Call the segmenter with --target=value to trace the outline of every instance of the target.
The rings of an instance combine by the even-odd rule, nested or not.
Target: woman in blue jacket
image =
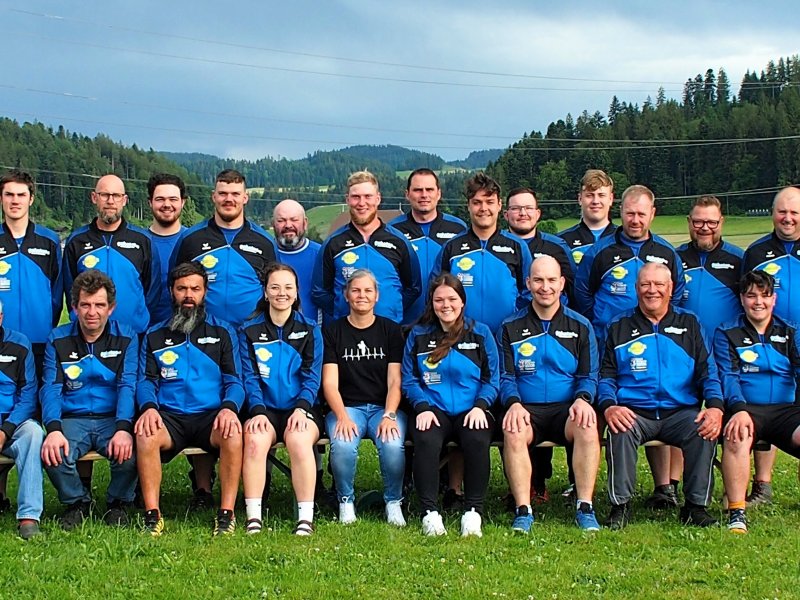
[[[494,337],[486,325],[465,318],[466,293],[459,279],[448,273],[436,277],[431,284],[426,309],[419,323],[412,329],[405,347],[402,376],[403,392],[415,410],[416,418],[412,433],[414,444],[413,475],[423,514],[422,525],[424,535],[442,535],[446,533],[438,507],[439,457],[443,445],[449,440],[456,440],[463,450],[465,466],[464,487],[464,514],[461,520],[461,534],[481,536],[481,515],[489,479],[489,450],[494,422],[490,409],[496,398],[499,388],[499,358]]]
[[[292,483],[298,505],[298,523],[293,533],[300,535],[313,534],[314,497],[316,478],[314,447],[322,430],[322,420],[317,403],[323,352],[321,333],[315,322],[299,313],[298,280],[295,271],[287,265],[272,262],[265,270],[264,298],[258,304],[254,316],[244,323],[239,332],[244,384],[250,418],[244,424],[243,484],[247,516],[246,532],[252,534],[260,532],[262,528],[261,500],[265,484],[267,455],[272,446],[281,441],[285,443],[292,466]]]

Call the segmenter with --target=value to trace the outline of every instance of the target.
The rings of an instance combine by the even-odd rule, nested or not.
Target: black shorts
[[[531,415],[531,422],[534,433],[533,445],[538,444],[546,441],[555,443],[563,446],[567,445],[565,430],[566,424],[569,417],[569,412],[571,405],[570,401],[561,403],[539,404],[522,404]]]
[[[792,437],[794,433],[800,426],[800,406],[796,404],[764,405],[756,405],[748,404],[747,410],[753,421],[755,429],[754,439],[768,442],[793,456],[800,458],[800,448],[792,443]]]
[[[197,447],[217,457],[220,451],[216,448],[212,447],[210,439],[214,421],[220,409],[216,409],[194,414],[182,414],[164,411],[158,411],[161,417],[173,443],[173,447],[161,453],[161,463],[168,463],[183,450],[188,447]]]
[[[267,419],[276,431],[276,443],[284,443],[284,435],[287,425],[288,420],[295,409],[287,410],[281,410],[266,408],[265,410]],[[316,424],[321,438],[324,433],[324,422],[319,411],[313,406],[309,412],[312,416],[312,421]]]

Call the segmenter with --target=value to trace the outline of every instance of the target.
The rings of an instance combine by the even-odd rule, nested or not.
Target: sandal
[[[262,520],[257,518],[252,518],[247,520],[245,526],[245,530],[247,534],[256,534],[261,532],[263,527]]]
[[[311,536],[314,532],[314,526],[312,522],[305,520],[299,520],[293,532],[294,535],[303,536]]]

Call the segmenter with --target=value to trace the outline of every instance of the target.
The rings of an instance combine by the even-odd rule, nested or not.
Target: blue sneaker
[[[575,521],[579,528],[585,531],[600,531],[600,526],[597,520],[592,506],[582,501],[576,512]]]
[[[521,506],[516,509],[515,517],[512,524],[512,531],[518,532],[524,534],[528,534],[534,522],[534,517],[528,510],[527,506]]]

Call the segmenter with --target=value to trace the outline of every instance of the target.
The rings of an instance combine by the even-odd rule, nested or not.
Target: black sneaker
[[[234,512],[232,510],[220,509],[215,518],[215,524],[213,532],[213,536],[229,535],[234,533],[236,524]]]
[[[749,508],[761,505],[768,505],[772,503],[773,499],[773,489],[771,483],[753,480],[750,494],[746,498],[746,506]]]
[[[463,512],[463,504],[464,498],[463,494],[458,494],[456,490],[452,488],[448,488],[443,495],[442,506],[443,510],[450,511],[456,511]]]
[[[131,507],[131,503],[127,503],[120,501],[114,501],[108,505],[108,510],[103,516],[103,520],[108,526],[117,527],[123,527],[129,525],[129,519],[127,509]]]
[[[608,528],[612,530],[621,530],[629,524],[631,517],[631,509],[630,502],[619,505],[612,505],[610,513],[606,523]]]
[[[0,514],[7,512],[11,509],[11,503],[9,499],[2,494],[0,494]]]
[[[193,496],[190,501],[189,510],[193,512],[211,510],[214,506],[214,499],[212,493],[204,489],[195,489]]]
[[[91,503],[87,502],[80,501],[68,506],[60,519],[61,526],[66,531],[70,531],[81,525],[85,519],[89,516],[90,512]]]
[[[681,508],[679,518],[680,522],[686,525],[692,525],[700,527],[710,527],[718,524],[718,520],[710,515],[705,507],[688,504]]]
[[[664,484],[666,485],[657,486],[652,494],[645,502],[645,506],[650,509],[656,510],[663,509],[668,509],[677,507],[679,503],[675,486],[671,484]]]
[[[158,509],[152,509],[145,512],[144,519],[144,525],[145,531],[149,533],[153,537],[160,537],[164,531],[164,521]]]

